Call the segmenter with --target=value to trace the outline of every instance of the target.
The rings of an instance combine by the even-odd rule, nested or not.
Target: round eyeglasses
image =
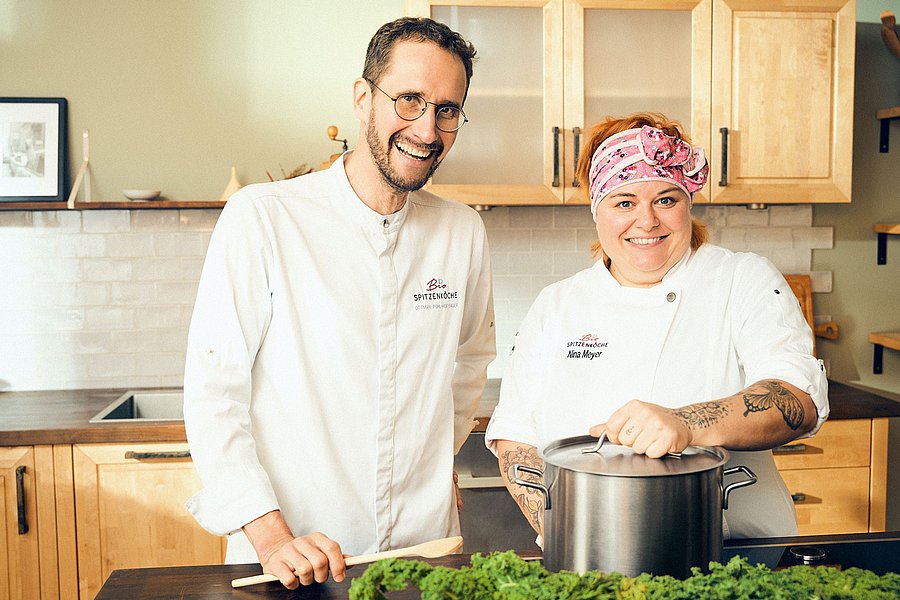
[[[366,79],[369,84],[393,101],[395,113],[402,119],[408,121],[414,121],[421,117],[426,111],[429,104],[435,106],[435,124],[439,130],[448,133],[455,132],[468,120],[461,108],[451,104],[440,104],[427,101],[421,96],[417,94],[402,94],[396,97],[390,95],[370,80]]]

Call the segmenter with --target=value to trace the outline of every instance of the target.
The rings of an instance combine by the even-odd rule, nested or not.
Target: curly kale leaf
[[[350,600],[384,600],[385,592],[406,589],[411,585],[421,591],[423,600],[688,600],[699,598],[714,600],[746,600],[763,599],[786,600],[875,600],[900,598],[900,575],[893,573],[879,576],[869,571],[853,568],[842,571],[833,568],[800,566],[773,572],[763,564],[752,565],[743,557],[734,557],[726,564],[710,563],[708,573],[695,568],[691,577],[681,580],[672,577],[643,574],[633,579],[617,573],[588,572],[584,574],[547,571],[538,561],[525,561],[509,550],[488,555],[474,554],[470,566],[455,569],[431,566],[423,562],[393,559],[378,562],[368,567],[364,574],[351,583]]]

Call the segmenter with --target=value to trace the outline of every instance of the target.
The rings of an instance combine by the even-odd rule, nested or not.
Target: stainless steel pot
[[[730,491],[756,483],[756,476],[745,465],[724,469],[730,454],[721,447],[687,447],[680,457],[647,458],[626,447],[608,443],[593,452],[597,439],[589,435],[556,440],[539,451],[546,465],[543,471],[523,465],[513,465],[513,478],[517,484],[542,491],[545,497],[544,530],[544,565],[551,570],[619,572],[631,577],[646,572],[683,578],[691,574],[691,567],[707,568],[709,561],[720,561],[723,541],[722,522]],[[723,476],[741,472],[748,478],[723,486]],[[543,477],[543,484],[521,479],[522,471]]]

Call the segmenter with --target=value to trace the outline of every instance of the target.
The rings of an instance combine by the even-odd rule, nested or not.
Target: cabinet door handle
[[[579,182],[577,177],[577,173],[580,150],[580,146],[581,128],[575,126],[573,129],[574,160],[572,187],[579,187]]]
[[[560,127],[553,127],[553,151],[554,155],[553,160],[554,172],[553,176],[552,187],[560,187],[559,166],[559,141]]]
[[[799,492],[791,495],[791,498],[794,504],[799,503],[805,501],[807,497],[805,493]]]
[[[800,443],[794,444],[781,446],[772,450],[773,454],[784,454],[801,453],[806,452],[808,448],[805,444]]]
[[[26,468],[25,466],[18,466],[15,471],[16,485],[18,533],[18,535],[25,535],[29,530],[26,517],[25,506],[24,475]]]
[[[149,459],[176,459],[191,458],[190,450],[186,450],[182,451],[145,452],[126,451],[123,458],[130,459],[142,460]]]
[[[728,184],[727,177],[728,168],[727,170],[728,152],[728,128],[724,127],[719,130],[722,136],[721,167],[721,177],[718,185],[725,188]]]

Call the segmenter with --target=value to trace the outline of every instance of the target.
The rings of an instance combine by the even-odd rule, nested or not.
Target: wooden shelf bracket
[[[874,227],[877,237],[877,265],[885,265],[887,260],[887,235],[900,235],[900,224],[876,224]]]
[[[892,108],[884,109],[877,111],[877,117],[880,121],[880,153],[886,153],[889,151],[889,144],[890,124],[892,120],[900,118],[900,107],[894,107]]]
[[[900,350],[900,332],[874,332],[869,334],[869,340],[873,345],[874,349],[873,354],[873,374],[883,374],[883,352],[885,347],[895,350]]]

